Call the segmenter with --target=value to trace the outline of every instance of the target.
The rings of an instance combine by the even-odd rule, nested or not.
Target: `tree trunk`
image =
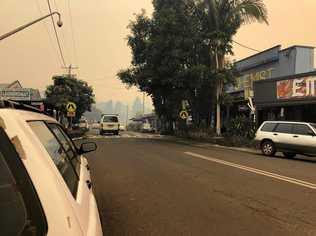
[[[220,81],[217,82],[216,91],[216,102],[217,100],[216,105],[216,132],[217,136],[220,136],[221,134],[221,113],[220,96]]]
[[[222,80],[218,80],[216,84],[216,132],[217,136],[221,136],[221,103],[220,99],[223,91],[223,82]],[[217,72],[222,69],[224,68],[224,59],[225,59],[223,55],[218,55],[217,49],[216,51],[216,70]]]

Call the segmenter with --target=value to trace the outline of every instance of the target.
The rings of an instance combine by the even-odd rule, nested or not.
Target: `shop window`
[[[292,133],[292,126],[294,125],[285,123],[279,123],[276,128],[275,131],[275,132],[280,133]]]
[[[295,124],[293,129],[293,133],[295,134],[302,135],[310,135],[314,132],[306,125],[302,124]]]
[[[274,129],[276,125],[276,123],[268,123],[264,124],[264,125],[261,129],[261,131],[268,132],[272,132]]]

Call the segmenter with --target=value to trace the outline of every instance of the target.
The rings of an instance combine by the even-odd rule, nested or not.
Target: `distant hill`
[[[116,101],[110,100],[96,103],[96,108],[103,114],[118,114],[120,118],[120,122],[124,124],[125,122],[134,117],[138,114],[142,114],[143,110],[142,100],[138,97],[136,97],[131,105],[128,106],[127,104],[121,101]],[[145,113],[151,113],[153,110],[153,108],[149,106],[145,106]]]
[[[82,115],[90,121],[100,121],[102,113],[102,111],[98,109],[94,106],[92,106],[91,111],[92,112],[86,112]]]

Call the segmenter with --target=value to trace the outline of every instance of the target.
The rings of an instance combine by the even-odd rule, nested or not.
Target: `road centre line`
[[[290,183],[305,187],[311,189],[316,190],[316,184],[311,183],[293,178],[269,172],[254,168],[241,165],[226,161],[210,157],[209,157],[195,153],[189,152],[184,152],[184,154],[194,157],[213,162],[232,167],[250,172],[251,172],[256,174],[265,176],[284,181]]]

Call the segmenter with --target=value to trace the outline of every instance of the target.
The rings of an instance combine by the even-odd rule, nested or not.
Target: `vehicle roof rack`
[[[43,113],[41,110],[33,106],[21,103],[22,102],[18,102],[3,98],[0,97],[0,108],[9,108],[25,110],[34,111],[34,112]]]

